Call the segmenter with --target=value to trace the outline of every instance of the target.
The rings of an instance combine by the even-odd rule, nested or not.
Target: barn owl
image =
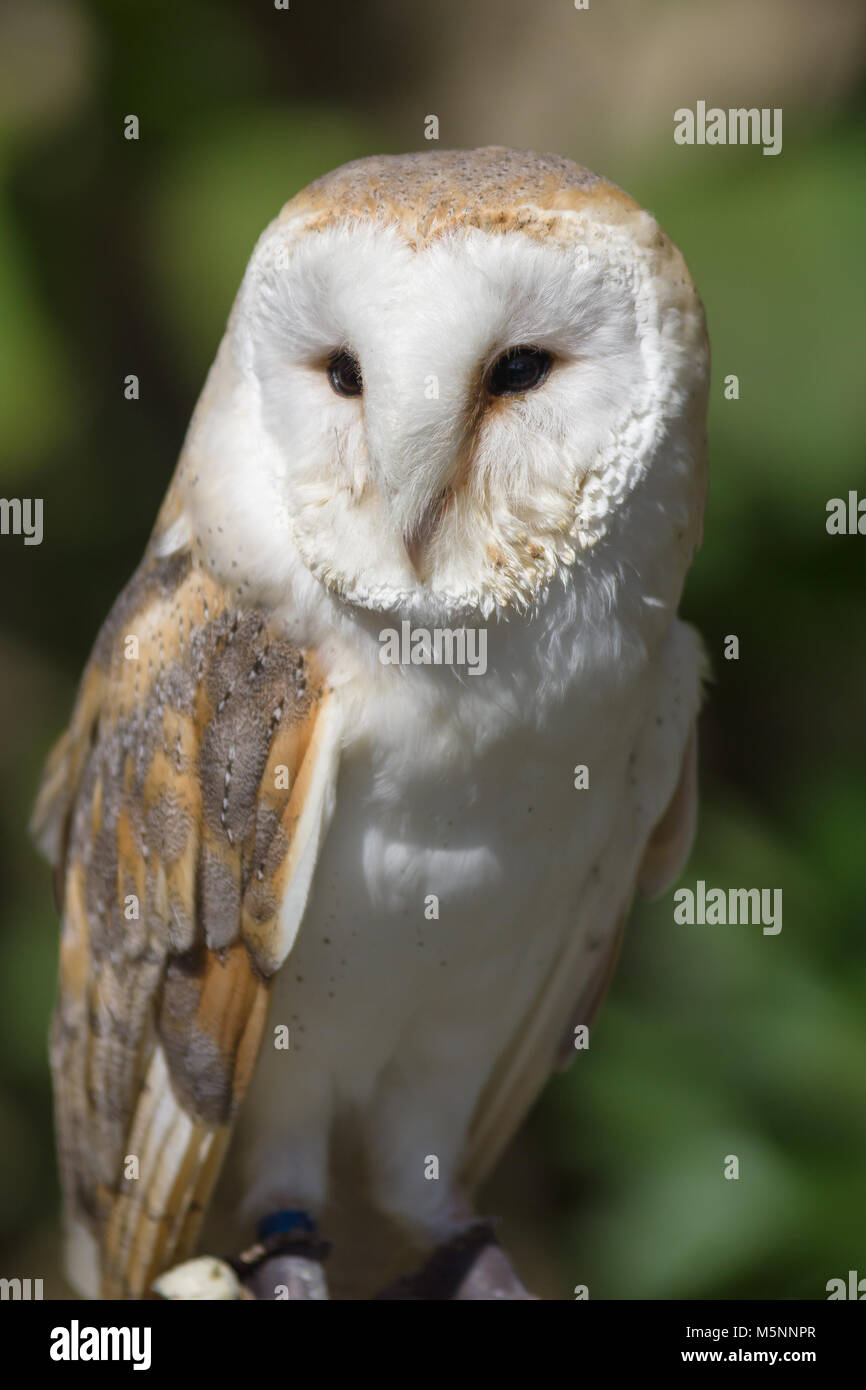
[[[592,1021],[608,981],[636,886],[655,895],[676,879],[691,846],[696,806],[695,733],[704,665],[699,637],[675,615],[704,516],[708,351],[702,306],[682,257],[651,216],[614,185],[563,158],[488,148],[362,159],[321,178],[287,204],[257,242],[142,562],[99,633],[67,731],[50,756],[34,820],[53,865],[62,921],[59,988],[51,1044],[69,1279],[86,1297],[139,1298],[196,1251],[229,1256],[256,1297],[524,1299],[530,1296],[473,1200],[553,1069],[575,1056],[575,1031]],[[454,634],[485,636],[485,668],[470,669]],[[406,636],[402,658],[383,660],[385,633]]]

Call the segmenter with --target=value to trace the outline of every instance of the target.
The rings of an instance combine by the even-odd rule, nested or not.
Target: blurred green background
[[[64,1295],[57,1259],[57,1201],[45,1043],[54,984],[57,929],[46,871],[25,832],[42,758],[63,724],[96,629],[141,553],[252,245],[281,204],[313,177],[354,156],[424,147],[424,117],[440,117],[440,148],[494,143],[555,150],[604,173],[650,207],[685,252],[707,308],[715,369],[710,416],[711,486],[705,541],[688,586],[684,612],[704,633],[716,677],[701,724],[702,808],[698,842],[683,882],[783,888],[784,928],[776,938],[750,927],[675,926],[670,897],[634,913],[617,976],[588,1052],[550,1086],[486,1196],[527,1279],[546,1297],[567,1298],[583,1283],[593,1298],[824,1298],[827,1279],[866,1268],[866,962],[863,894],[866,820],[866,539],[825,534],[826,501],[866,487],[862,370],[866,229],[866,11],[859,0],[599,3],[579,13],[568,0],[341,4],[151,0],[147,3],[5,0],[0,6],[0,492],[45,499],[45,542],[0,538],[2,934],[0,938],[0,1274],[44,1277],[46,1296]],[[696,103],[784,108],[784,151],[674,146],[673,110]],[[740,1156],[740,1181],[722,1179],[724,1155]],[[740,636],[740,661],[723,660],[724,636]],[[124,400],[126,374],[140,375],[141,400]],[[739,376],[740,400],[724,400],[723,377]],[[140,140],[123,139],[123,117],[137,114]]]

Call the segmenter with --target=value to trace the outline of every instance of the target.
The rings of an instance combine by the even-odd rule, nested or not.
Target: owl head
[[[272,604],[300,566],[315,584],[352,609],[435,618],[506,616],[539,604],[558,578],[577,586],[590,580],[592,557],[604,555],[606,577],[630,566],[664,604],[675,603],[699,534],[703,497],[708,354],[702,308],[684,260],[650,215],[614,185],[563,158],[489,148],[362,159],[321,178],[287,204],[256,245],[193,422],[160,530],[186,524],[208,564]]]

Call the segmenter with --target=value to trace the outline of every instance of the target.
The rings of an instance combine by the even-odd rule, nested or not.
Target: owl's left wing
[[[70,727],[49,759],[33,825],[52,862],[62,921],[59,990],[50,1045],[71,1280],[81,1291],[100,1298],[144,1297],[157,1273],[192,1250],[260,1046],[271,978],[291,949],[303,914],[320,844],[333,805],[340,734],[334,706],[311,653],[294,648],[258,610],[240,607],[183,551],[167,558],[147,557],[108,617],[87,667]]]
[[[574,1029],[579,1024],[592,1024],[614,972],[635,887],[654,897],[676,880],[688,856],[694,835],[697,805],[696,729],[693,724],[685,742],[677,785],[666,810],[645,843],[636,882],[625,884],[618,901],[609,904],[607,920],[595,922],[593,933],[576,934],[564,944],[524,1022],[498,1062],[477,1106],[461,1166],[461,1181],[468,1192],[475,1190],[495,1166],[551,1072],[568,1065],[574,1059]]]

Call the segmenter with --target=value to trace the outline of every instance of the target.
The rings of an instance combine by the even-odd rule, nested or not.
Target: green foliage
[[[326,171],[375,148],[375,137],[359,128],[358,122],[336,112],[261,110],[224,113],[204,131],[177,141],[160,171],[148,203],[152,211],[146,237],[155,285],[160,332],[177,348],[180,368],[188,373],[191,387],[197,387],[221,336],[230,307],[256,239],[290,195]]]

